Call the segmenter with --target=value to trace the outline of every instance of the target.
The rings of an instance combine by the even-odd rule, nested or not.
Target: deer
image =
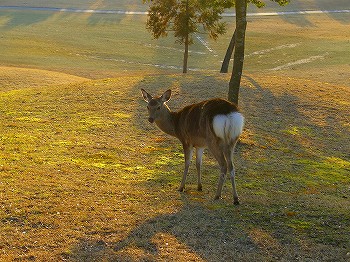
[[[179,139],[182,144],[185,161],[185,166],[181,183],[178,191],[183,192],[185,187],[186,179],[190,165],[194,149],[196,149],[196,161],[197,179],[198,183],[197,190],[202,192],[201,174],[202,156],[206,147],[213,154],[220,167],[220,175],[216,194],[214,199],[220,199],[223,186],[228,170],[232,186],[234,205],[239,205],[239,200],[236,188],[235,177],[235,170],[233,162],[233,153],[237,142],[242,132],[244,123],[244,118],[235,104],[223,99],[217,98],[207,100],[186,106],[177,112],[170,110],[166,103],[171,99],[171,89],[167,90],[160,96],[152,96],[143,89],[141,89],[143,98],[147,103],[148,114],[149,114],[148,120],[151,124],[155,123],[161,131]]]

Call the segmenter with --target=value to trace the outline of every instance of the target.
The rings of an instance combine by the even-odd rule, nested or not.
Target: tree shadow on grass
[[[314,24],[310,21],[306,15],[296,14],[288,14],[284,15],[280,15],[278,16],[286,22],[297,26],[300,27],[306,28],[307,27],[314,27]],[[308,3],[303,3],[306,1],[290,1],[293,2],[285,6],[280,6],[279,7],[277,3],[267,3],[269,7],[270,6],[273,7],[273,10],[278,9],[280,12],[291,11],[308,10]]]
[[[126,17],[126,15],[124,14],[113,14],[109,15],[105,14],[96,13],[92,14],[88,17],[87,22],[89,26],[96,26],[100,25],[109,26],[115,26],[120,24]]]
[[[343,118],[344,113],[341,108],[331,102],[329,104],[317,99],[313,101],[310,99],[300,100],[300,98],[292,93],[289,87],[285,93],[282,89],[277,95],[267,88],[265,88],[256,80],[248,75],[243,77],[251,83],[253,88],[242,88],[241,96],[249,98],[242,101],[244,108],[250,109],[246,113],[249,118],[249,125],[256,129],[255,133],[267,134],[267,137],[276,133],[275,137],[284,137],[285,140],[278,141],[288,147],[302,151],[310,152],[316,150],[318,156],[329,156],[334,153],[340,156],[345,154],[346,148],[339,149],[349,134],[342,126],[339,120]],[[280,84],[283,89],[283,84],[289,84],[287,80]],[[307,82],[302,86],[307,89]],[[266,121],[260,121],[263,117]],[[292,80],[290,84],[295,84]],[[297,88],[294,92],[298,92]]]
[[[8,19],[2,26],[4,29],[9,30],[20,27],[27,27],[31,25],[43,22],[47,20],[55,14],[52,12],[30,11],[3,11],[5,12],[0,12],[0,17],[4,17]]]
[[[282,199],[276,198],[273,192],[279,192],[290,196],[284,199],[288,205],[300,199],[312,197],[313,193],[337,199],[341,201],[347,197],[348,185],[347,167],[345,163],[349,163],[349,157],[350,144],[346,142],[350,137],[350,132],[342,125],[347,111],[340,105],[335,104],[331,97],[322,97],[322,92],[317,92],[317,87],[310,88],[318,93],[307,95],[308,85],[313,85],[318,83],[303,82],[302,86],[305,90],[301,90],[300,82],[293,80],[278,80],[278,88],[265,88],[266,82],[249,76],[244,76],[250,87],[242,88],[241,96],[249,99],[242,100],[242,104],[247,121],[246,128],[252,135],[254,142],[254,146],[244,152],[246,156],[242,158],[242,166],[249,166],[247,179],[254,181],[264,175],[264,179],[259,183],[261,188],[267,195],[268,199],[279,205]],[[297,85],[294,92],[289,86],[284,92],[283,85]],[[318,206],[311,201],[309,208],[318,210]],[[265,191],[265,187],[273,189],[272,193]],[[332,205],[326,208],[332,213]],[[274,79],[268,85],[274,85]],[[305,99],[300,98],[304,93]],[[295,208],[299,209],[300,202]],[[346,207],[341,212],[346,212]]]
[[[315,1],[315,4],[318,10],[348,10],[349,8],[349,2],[345,0],[340,0],[336,1]],[[342,24],[349,24],[350,22],[350,18],[349,13],[344,13],[332,12],[326,14],[332,19]]]

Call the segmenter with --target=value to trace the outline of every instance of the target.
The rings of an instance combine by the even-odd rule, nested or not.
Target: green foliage
[[[249,0],[246,2],[254,4],[256,7],[260,8],[265,7],[265,3],[264,1],[256,0]],[[224,4],[225,8],[230,8],[234,6],[235,4],[235,0],[226,0],[222,1]],[[281,6],[285,6],[291,1],[289,0],[269,0],[277,3]]]
[[[226,24],[220,21],[221,15],[224,11],[224,9],[230,7],[232,3],[228,1],[219,0],[215,1],[203,0],[186,0],[188,1],[180,0],[157,0],[151,1],[143,1],[150,3],[149,10],[149,16],[146,26],[148,30],[152,32],[153,36],[157,39],[161,37],[167,36],[169,31],[173,31],[175,36],[180,43],[185,43],[186,38],[189,37],[189,43],[192,43],[191,35],[196,32],[201,33],[207,32],[211,38],[215,39],[226,32]]]
[[[277,3],[281,6],[285,6],[285,5],[289,4],[290,0],[270,0]]]
[[[252,3],[259,8],[261,8],[265,6],[265,3],[261,1],[257,0],[251,0],[248,2]]]

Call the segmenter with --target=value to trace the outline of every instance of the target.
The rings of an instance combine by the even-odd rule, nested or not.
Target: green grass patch
[[[307,160],[303,160],[297,161],[302,164],[308,174],[313,177],[317,177],[321,181],[328,184],[336,184],[340,183],[347,182],[349,178],[350,162],[339,158],[333,157],[329,157],[325,159],[319,161]]]

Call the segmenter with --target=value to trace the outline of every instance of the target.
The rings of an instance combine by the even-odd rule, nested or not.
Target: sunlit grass
[[[218,176],[217,162],[205,152],[203,168],[203,192],[196,192],[196,175],[194,163],[191,167],[185,193],[177,193],[183,169],[183,155],[181,146],[176,140],[165,135],[148,123],[146,108],[138,89],[145,88],[154,95],[169,87],[173,88],[174,97],[168,105],[176,110],[185,104],[215,96],[225,97],[227,76],[197,74],[188,76],[174,75],[126,77],[89,81],[85,79],[78,83],[61,85],[32,84],[26,88],[6,89],[0,92],[0,111],[2,118],[0,145],[0,225],[1,229],[0,238],[4,244],[1,259],[8,260],[19,258],[34,259],[74,259],[79,261],[89,256],[104,259],[167,259],[174,256],[184,261],[190,255],[195,261],[232,259],[231,249],[247,259],[255,258],[268,259],[270,254],[261,253],[271,243],[270,252],[281,258],[291,258],[295,253],[306,257],[311,254],[319,258],[335,257],[344,258],[349,243],[344,233],[349,231],[348,217],[349,171],[348,148],[349,130],[344,128],[342,115],[348,114],[348,107],[338,101],[346,101],[349,91],[341,88],[334,94],[334,86],[326,86],[319,90],[317,82],[308,82],[309,90],[304,90],[304,81],[254,75],[243,79],[240,105],[246,118],[246,127],[234,157],[237,173],[237,184],[242,203],[241,207],[233,207],[230,182],[223,189],[223,200],[213,202]],[[308,243],[315,247],[304,249],[300,241]],[[328,101],[334,105],[330,107],[316,101]],[[329,118],[333,111],[339,113],[337,117]],[[222,251],[222,239],[227,247]],[[250,83],[253,77],[256,85]],[[208,242],[212,249],[206,249]]]

